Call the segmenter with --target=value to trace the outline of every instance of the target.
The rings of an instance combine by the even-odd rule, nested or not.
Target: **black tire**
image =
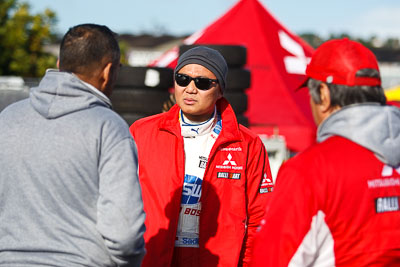
[[[245,115],[241,114],[237,115],[236,115],[238,123],[243,125],[244,126],[248,127],[249,123],[248,119]]]
[[[195,44],[193,45],[181,45],[179,48],[179,55],[181,55],[188,50],[194,47],[199,46],[204,46],[215,49],[216,50],[220,52],[225,59],[227,63],[228,67],[237,67],[235,68],[241,67],[245,65],[247,60],[247,50],[245,46],[235,45],[223,45],[201,44]]]
[[[6,107],[11,104],[18,101],[29,97],[29,91],[27,90],[5,90],[1,89],[0,92],[0,112]]]
[[[244,93],[237,93],[227,92],[223,94],[225,95],[224,96],[228,101],[231,105],[236,115],[237,114],[241,114],[245,112],[247,110],[248,106],[248,99],[246,94]]]
[[[24,85],[28,87],[28,88],[37,87],[39,84],[42,78],[37,78],[25,77],[23,78],[24,82]]]
[[[163,103],[169,99],[169,93],[167,90],[163,91],[150,90],[144,89],[121,89],[114,91],[110,98],[113,105],[113,109],[118,113],[135,113],[144,114],[148,115],[155,114],[162,112]]]
[[[115,87],[124,87],[147,88],[162,89],[169,88],[173,86],[173,69],[169,68],[153,67],[140,67],[122,66],[118,75]]]
[[[251,80],[250,71],[246,69],[232,68],[233,69],[229,69],[227,76],[227,84],[226,91],[229,92],[244,92],[245,89],[249,88],[251,83],[250,80]]]

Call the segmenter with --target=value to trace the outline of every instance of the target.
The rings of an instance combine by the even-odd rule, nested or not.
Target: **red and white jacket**
[[[246,128],[238,124],[234,112],[229,104],[224,98],[217,102],[217,109],[221,115],[222,121],[222,129],[210,152],[202,184],[200,224],[199,229],[199,266],[237,266],[242,264],[246,266],[251,256],[251,245],[258,226],[262,218],[273,187],[267,153],[259,137]],[[168,112],[145,118],[135,122],[130,128],[138,148],[139,174],[143,195],[144,207],[146,214],[146,228],[145,237],[147,253],[143,261],[143,266],[170,266],[173,254],[181,201],[185,161],[184,145],[179,122],[179,108],[176,104]]]
[[[275,190],[260,231],[256,238],[252,266],[362,266],[400,266],[400,113],[399,109],[374,105],[358,105],[339,110],[324,121],[317,134],[319,143],[288,161],[279,170]]]

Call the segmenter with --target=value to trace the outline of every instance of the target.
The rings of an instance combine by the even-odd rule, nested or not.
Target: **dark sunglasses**
[[[211,79],[207,78],[197,77],[194,78],[185,74],[177,73],[175,75],[175,80],[178,85],[184,87],[190,84],[191,81],[194,80],[195,84],[196,87],[201,90],[208,90],[210,89],[213,82],[218,83],[218,80],[216,79]]]

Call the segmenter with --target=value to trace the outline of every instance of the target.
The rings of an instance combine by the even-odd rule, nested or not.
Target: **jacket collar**
[[[222,130],[218,138],[217,142],[222,143],[230,141],[237,141],[241,140],[239,128],[235,114],[230,104],[225,98],[221,98],[216,102],[217,110],[221,115],[222,121]],[[160,122],[160,129],[170,132],[175,135],[179,137],[181,136],[181,132],[179,120],[179,113],[180,109],[178,105],[176,104],[168,111]]]
[[[400,162],[400,152],[399,148],[400,142],[400,129],[399,125],[400,117],[400,110],[396,107],[384,105],[384,106],[377,103],[362,103],[345,106],[333,113],[320,124],[317,133],[317,141],[322,142],[334,135],[341,136],[350,140],[370,150],[376,154],[379,159],[385,163],[395,167],[399,166]]]

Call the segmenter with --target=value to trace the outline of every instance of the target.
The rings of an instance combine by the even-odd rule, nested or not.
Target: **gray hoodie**
[[[398,167],[400,164],[400,109],[393,106],[382,106],[378,104],[369,103],[357,104],[344,107],[332,114],[325,120],[321,124],[318,129],[317,136],[317,141],[321,142],[333,135],[342,136],[370,150],[383,162],[393,167]]]
[[[73,74],[51,70],[46,73],[38,87],[31,89],[30,98],[11,105],[0,113],[0,266],[135,266],[140,266],[144,251],[144,214],[141,193],[137,175],[137,158],[136,147],[125,122],[112,110],[110,100],[92,86],[82,82]]]

